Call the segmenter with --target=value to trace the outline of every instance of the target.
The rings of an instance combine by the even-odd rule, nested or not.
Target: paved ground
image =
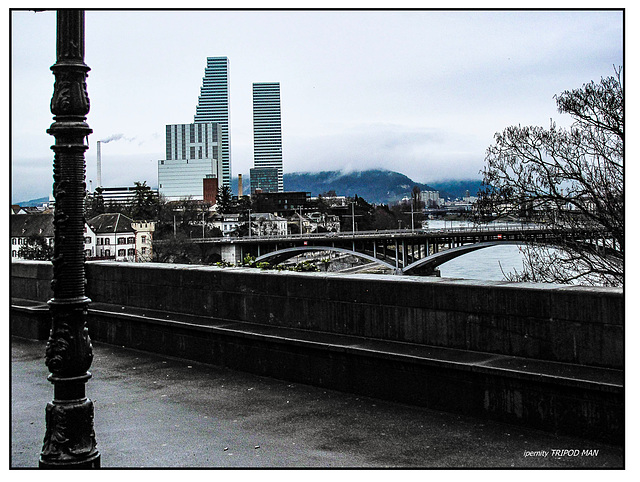
[[[222,368],[95,343],[92,370],[94,376],[87,386],[87,395],[95,402],[95,430],[104,468],[231,467],[258,468],[373,468],[384,467],[407,468],[503,468],[582,467],[623,468],[623,448],[455,415],[398,404],[245,374]],[[44,343],[13,338],[11,345],[11,468],[37,467],[44,430],[44,408],[54,394],[44,362]],[[595,456],[551,456],[551,449],[596,449]],[[547,451],[547,456],[525,456],[526,452]]]

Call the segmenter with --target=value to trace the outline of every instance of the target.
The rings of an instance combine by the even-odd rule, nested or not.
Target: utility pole
[[[355,233],[355,213],[354,208],[355,210],[355,203],[352,202],[352,233],[356,234]]]
[[[355,202],[351,202],[352,210],[352,214],[350,215],[343,215],[343,217],[351,217],[352,219],[352,235],[355,236],[356,229],[355,216],[356,218],[355,211]],[[358,217],[362,217],[364,215],[357,215]]]
[[[56,62],[51,68],[55,78],[54,90],[50,107],[55,120],[46,132],[55,137],[53,169],[53,192],[55,200],[53,274],[52,282],[53,298],[48,302],[52,321],[50,335],[46,347],[45,362],[51,373],[47,379],[54,385],[54,399],[46,406],[46,431],[39,463],[40,468],[100,468],[100,454],[97,449],[94,428],[94,404],[85,395],[85,384],[92,377],[89,371],[93,358],[93,351],[86,324],[88,306],[91,300],[85,296],[85,271],[83,247],[84,237],[83,201],[85,193],[85,152],[88,146],[85,142],[92,130],[85,121],[89,110],[89,100],[86,88],[86,79],[89,68],[84,62],[84,11],[72,9],[57,10],[57,35]]]
[[[412,233],[415,229],[414,224],[414,206],[412,201],[411,210],[411,215],[412,229]]]
[[[302,237],[303,233],[303,224],[302,211],[302,207],[300,207],[300,234]]]
[[[406,214],[411,214],[411,227],[412,233],[415,229],[414,222],[414,211],[413,198],[412,200],[411,207],[411,211],[409,212],[403,212]]]

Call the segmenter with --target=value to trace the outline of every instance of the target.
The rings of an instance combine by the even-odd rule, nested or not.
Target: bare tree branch
[[[543,222],[563,233],[585,227],[600,233],[600,238],[588,241],[567,239],[562,245],[551,247],[527,246],[523,271],[511,274],[506,278],[515,280],[618,285],[623,283],[624,249],[624,196],[623,192],[624,140],[624,95],[620,69],[614,69],[614,75],[561,94],[555,97],[559,112],[569,114],[575,120],[570,129],[561,129],[552,121],[549,128],[525,126],[512,126],[495,135],[495,143],[487,149],[479,207],[484,213],[520,215]]]

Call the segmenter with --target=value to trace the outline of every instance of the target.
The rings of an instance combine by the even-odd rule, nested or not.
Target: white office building
[[[224,185],[230,186],[231,172],[231,158],[229,124],[230,91],[229,86],[229,61],[227,57],[208,57],[205,72],[194,119],[195,124],[206,123],[216,123],[220,125],[221,133],[219,137],[220,141],[220,158],[222,166],[222,173],[220,187]]]
[[[444,200],[440,198],[439,191],[422,191],[420,194],[421,200],[424,204],[426,208],[438,207],[438,206],[442,205]]]
[[[253,124],[254,146],[254,168],[278,168],[278,192],[284,192],[283,178],[282,138],[281,119],[280,83],[253,83]]]
[[[204,200],[204,179],[212,176],[217,178],[220,189],[223,176],[223,164],[220,159],[221,125],[216,123],[195,123],[193,124],[175,124],[166,126],[166,159],[158,161],[158,192],[169,201],[187,199]]]

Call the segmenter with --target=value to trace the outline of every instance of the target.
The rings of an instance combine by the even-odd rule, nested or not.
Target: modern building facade
[[[219,124],[221,131],[220,138],[220,158],[222,166],[222,173],[220,186],[230,186],[231,176],[231,156],[229,126],[230,100],[229,77],[229,61],[227,57],[208,57],[205,72],[194,119],[195,124],[206,123],[214,123]]]
[[[195,123],[193,124],[175,124],[166,126],[166,159],[158,161],[158,192],[170,201],[191,198],[189,199],[204,200],[203,179],[217,177],[219,186],[224,175],[223,164],[220,160],[221,152],[220,145],[222,126],[216,123]]]
[[[250,168],[250,187],[252,196],[259,192],[268,193],[275,193],[279,192],[279,170],[276,168]]]
[[[282,145],[280,83],[253,83],[253,124],[254,146],[254,168],[267,168],[278,169],[278,192],[282,192],[284,188],[283,183],[283,168]],[[250,180],[253,184],[253,175]]]
[[[267,212],[276,213],[282,216],[287,216],[294,212],[306,209],[308,207],[311,197],[310,192],[297,191],[291,192],[257,193],[255,197],[257,212]]]

